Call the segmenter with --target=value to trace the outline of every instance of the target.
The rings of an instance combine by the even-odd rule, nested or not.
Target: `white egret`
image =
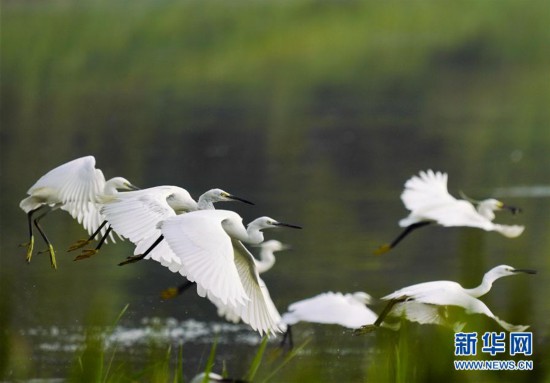
[[[276,261],[274,253],[288,249],[290,247],[277,240],[267,240],[256,246],[260,247],[259,260],[254,257],[254,260],[258,273],[261,274],[271,269],[274,265]],[[181,294],[190,287],[196,284],[188,281],[176,287],[172,287],[164,290],[160,293],[163,300],[171,299]],[[218,307],[218,314],[221,316],[225,316],[228,321],[238,322],[239,318],[226,312],[224,307]]]
[[[32,215],[41,209],[50,208],[34,219],[34,224],[48,247],[52,267],[56,268],[56,262],[54,249],[40,225],[39,222],[48,212],[59,208],[66,211],[75,219],[90,233],[95,232],[102,220],[100,213],[96,205],[97,196],[101,194],[114,195],[119,190],[130,190],[138,189],[123,177],[115,177],[106,181],[102,171],[95,168],[95,158],[91,156],[85,156],[66,163],[51,170],[40,178],[27,192],[29,196],[21,201],[20,208],[27,213],[28,225],[30,239],[28,243],[23,245],[27,247],[27,262],[31,260],[34,244],[34,238],[32,226]]]
[[[281,345],[288,337],[290,347],[293,346],[291,327],[299,322],[306,322],[326,324],[335,324],[352,329],[356,329],[366,324],[373,324],[377,318],[377,314],[366,306],[372,302],[372,297],[365,292],[358,292],[343,294],[339,292],[326,292],[307,299],[298,301],[289,305],[287,312],[282,315],[282,322],[283,326],[286,330]]]
[[[253,257],[241,242],[257,244],[262,242],[264,238],[261,230],[283,226],[297,228],[301,227],[280,222],[268,217],[261,217],[253,221],[245,228],[239,215],[235,212],[223,210],[201,210],[169,218],[159,223],[162,235],[173,252],[181,261],[180,269],[170,268],[175,272],[179,272],[192,282],[196,282],[199,295],[206,296],[212,301],[217,301],[226,306],[230,306],[238,312],[241,319],[261,334],[279,331],[280,316],[270,297],[266,286],[259,276]],[[129,257],[129,262],[147,255],[150,249],[139,257]]]
[[[521,273],[535,274],[535,270],[518,269],[505,265],[501,265],[493,268],[485,274],[480,285],[476,288],[466,289],[456,282],[450,281],[435,281],[422,283],[403,288],[383,297],[388,303],[373,325],[364,326],[360,331],[365,332],[371,331],[382,324],[387,315],[395,315],[410,319],[409,314],[416,321],[422,323],[435,323],[439,320],[444,321],[448,318],[437,317],[442,315],[442,311],[425,311],[429,315],[423,318],[418,312],[419,308],[418,304],[424,304],[430,306],[455,306],[462,307],[467,314],[482,314],[491,318],[502,327],[508,331],[524,331],[528,326],[510,324],[495,316],[481,300],[477,299],[489,292],[494,281],[500,278]],[[409,307],[409,303],[415,303]]]
[[[208,377],[206,377],[206,373],[204,372],[195,376],[190,382],[191,383],[203,383],[205,382],[205,378],[207,378],[206,382],[209,383],[247,383],[247,381],[238,379],[229,378],[225,378],[218,374],[212,372],[208,373]]]
[[[197,203],[184,188],[173,186],[159,186],[132,192],[120,193],[118,195],[101,197],[101,211],[105,218],[118,234],[128,239],[136,245],[135,254],[140,254],[151,246],[160,235],[160,231],[156,226],[162,220],[175,215],[199,209],[213,209],[216,202],[237,200],[249,204],[253,203],[230,194],[220,189],[212,189],[201,195]],[[161,244],[147,257],[163,263],[178,262],[178,258],[174,256],[166,244]],[[97,253],[103,241],[100,241],[95,249],[86,249],[76,258],[77,260],[89,257]],[[91,242],[92,237],[85,242]]]
[[[395,246],[406,236],[415,229],[434,223],[445,227],[462,226],[476,227],[488,231],[496,231],[505,236],[511,238],[519,236],[524,231],[524,226],[516,225],[506,225],[496,224],[491,221],[495,218],[494,211],[508,209],[514,214],[520,211],[520,209],[506,205],[495,199],[487,199],[480,202],[455,198],[449,194],[447,187],[447,173],[429,171],[420,171],[419,176],[414,176],[405,183],[405,189],[400,196],[405,206],[410,212],[409,216],[399,221],[399,226],[406,228],[393,242],[380,246],[374,253],[379,254],[385,253]]]

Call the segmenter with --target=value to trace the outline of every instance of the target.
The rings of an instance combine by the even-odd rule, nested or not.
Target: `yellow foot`
[[[128,258],[124,261],[119,263],[118,265],[121,266],[139,261],[143,259],[142,255],[135,255],[137,256],[126,257]]]
[[[391,246],[388,244],[384,244],[377,248],[373,253],[376,255],[381,255],[386,253],[391,250]]]
[[[38,254],[49,253],[50,257],[50,261],[52,268],[57,269],[56,259],[54,250],[52,245],[50,244],[49,244],[47,249],[45,250],[39,251]]]
[[[80,255],[79,255],[73,260],[76,261],[86,259],[96,254],[99,251],[96,249],[86,249],[82,251]]]
[[[369,324],[361,327],[353,331],[353,335],[362,335],[370,333],[376,330],[380,326],[377,326],[373,324]]]
[[[29,264],[30,263],[34,246],[34,237],[33,235],[28,243],[24,243],[19,245],[21,247],[26,247],[27,249],[26,260]]]
[[[160,295],[163,300],[166,300],[174,298],[178,295],[178,289],[173,287],[172,287],[162,291]]]
[[[70,252],[78,249],[83,247],[87,245],[91,242],[89,239],[82,239],[77,241],[72,245],[71,245],[67,251]]]

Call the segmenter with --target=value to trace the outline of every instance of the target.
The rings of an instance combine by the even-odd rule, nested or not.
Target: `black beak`
[[[127,185],[130,190],[141,190],[140,188],[130,183]]]
[[[513,272],[518,272],[530,274],[536,274],[537,272],[536,270],[530,269],[514,269]]]
[[[274,225],[277,226],[290,227],[288,228],[302,229],[302,227],[297,225],[290,224],[281,222],[275,222]]]
[[[226,197],[233,200],[238,201],[240,201],[246,203],[250,205],[254,205],[255,204],[251,202],[244,199],[245,198],[238,197],[234,195],[230,194],[227,194]]]
[[[503,205],[503,207],[501,208],[509,210],[514,215],[522,212],[522,210],[521,208],[507,205]]]

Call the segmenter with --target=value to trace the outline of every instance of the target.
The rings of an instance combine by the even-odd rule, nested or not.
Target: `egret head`
[[[527,269],[517,269],[513,267],[506,265],[499,265],[490,270],[486,273],[486,277],[490,279],[495,280],[502,277],[513,275],[520,273],[535,274],[536,272],[535,270]]]
[[[482,215],[491,220],[493,220],[495,216],[493,212],[496,211],[505,209],[509,210],[514,214],[521,212],[521,209],[519,208],[507,205],[500,201],[492,198],[477,202],[477,211]]]
[[[277,221],[269,217],[264,216],[254,220],[248,224],[248,228],[255,228],[259,230],[281,227],[287,227],[299,229],[302,229],[302,227],[297,225],[290,224]]]
[[[105,194],[111,194],[106,191],[116,191],[120,190],[127,191],[134,190],[138,190],[140,189],[131,183],[126,179],[122,177],[113,177],[106,182],[105,187]]]
[[[201,195],[198,202],[199,206],[199,209],[203,210],[204,209],[213,209],[213,203],[227,201],[239,201],[247,204],[254,205],[253,203],[249,201],[239,197],[233,195],[221,189],[215,188],[216,189],[211,189]]]
[[[166,199],[168,205],[178,214],[184,212],[188,212],[197,210],[198,208],[197,202],[194,200],[186,190],[181,188],[176,188]]]

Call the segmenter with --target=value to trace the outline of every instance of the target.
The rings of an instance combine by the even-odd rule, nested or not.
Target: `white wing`
[[[185,214],[162,221],[159,225],[166,242],[172,250],[180,259],[188,279],[197,283],[197,289],[199,293],[203,292],[219,300],[225,305],[231,305],[235,307],[243,305],[249,300],[241,282],[235,263],[235,259],[231,240],[222,227],[222,222],[225,217],[219,210],[204,210]],[[224,210],[223,213],[231,213]]]
[[[412,212],[425,210],[433,206],[444,205],[457,200],[448,193],[447,184],[447,173],[435,172],[429,170],[425,172],[421,171],[418,176],[414,176],[405,182],[405,189],[401,195],[401,198],[406,208]]]
[[[314,297],[293,303],[289,307],[289,311],[283,315],[283,322],[289,325],[302,321],[308,322],[330,324],[337,324],[349,328],[355,329],[367,324],[373,324],[377,318],[377,315],[362,303],[350,298],[354,298],[349,294],[344,295],[340,293],[327,292]]]
[[[397,303],[392,309],[389,315],[405,319],[412,322],[416,322],[420,324],[431,324],[438,325],[450,328],[457,332],[461,330],[464,327],[465,323],[461,322],[454,322],[448,318],[447,306],[441,306],[422,303],[412,300],[400,303]]]
[[[95,204],[96,200],[96,196],[103,192],[105,184],[105,179],[103,174],[100,169],[95,169],[95,158],[92,156],[86,156],[71,161],[55,168],[43,176],[28,190],[28,194],[36,196],[45,199],[47,203],[55,203],[60,205],[61,209],[66,211],[75,219],[91,234],[96,231],[103,220]]]
[[[501,326],[505,329],[510,332],[521,332],[526,330],[530,326],[518,325],[513,325],[509,323],[504,321],[493,314],[490,310],[482,301],[467,294],[463,294],[457,297],[457,305],[466,308],[466,313],[473,314],[483,314],[491,318]]]
[[[94,201],[96,195],[102,192],[105,184],[105,180],[101,171],[95,168],[95,158],[92,156],[85,156],[68,162],[53,169],[40,178],[28,191],[29,196],[40,192],[41,190],[46,189],[54,190],[60,203],[66,203],[70,202],[75,203],[75,207],[80,207],[84,210],[86,209],[85,202]]]
[[[168,204],[166,199],[171,193],[171,188],[163,186],[141,190],[119,193],[113,196],[101,196],[101,212],[116,232],[137,245],[133,254],[143,254],[160,236],[162,232],[156,227],[160,221],[176,215],[174,211]],[[151,258],[162,263],[181,262],[163,241],[152,250],[146,258]]]
[[[244,322],[248,324],[255,330],[261,333],[273,333],[280,330],[278,324],[282,320],[269,294],[267,287],[264,282],[259,276],[252,254],[248,251],[240,241],[232,239],[236,268],[245,291],[249,298],[244,307],[240,308],[240,316]]]

